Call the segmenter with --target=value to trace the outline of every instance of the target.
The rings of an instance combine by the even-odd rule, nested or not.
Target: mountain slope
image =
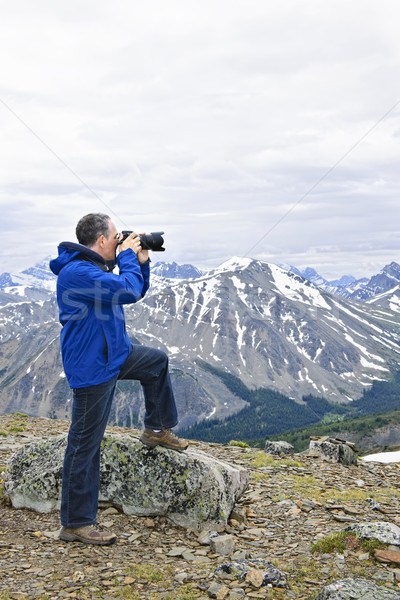
[[[52,257],[48,256],[35,266],[26,269],[13,274],[7,273],[0,274],[0,289],[9,288],[14,288],[22,285],[25,288],[38,288],[45,289],[49,291],[55,291],[56,287],[56,276],[49,270],[49,261]]]
[[[165,349],[170,356],[172,374],[182,426],[187,427],[199,420],[230,415],[246,405],[246,398],[238,396],[210,371],[204,368],[204,362],[236,376],[250,389],[269,388],[302,402],[302,396],[310,394],[322,396],[333,402],[347,402],[360,396],[373,380],[389,378],[390,370],[400,366],[400,315],[386,307],[348,301],[329,294],[300,277],[277,266],[256,260],[235,258],[195,279],[175,280],[153,276],[150,291],[140,303],[125,308],[128,334],[139,343]],[[65,416],[69,409],[65,402],[71,396],[63,374],[58,339],[60,326],[54,297],[28,300],[3,290],[0,294],[0,344],[2,378],[0,382],[0,412],[17,410],[42,416]],[[114,409],[113,420],[123,424],[142,418],[143,404],[140,386],[121,386]]]
[[[179,279],[183,279],[196,278],[201,276],[202,272],[194,266],[190,264],[178,264],[175,262],[157,262],[151,269],[151,273],[160,277]]]
[[[274,265],[248,259],[233,259],[220,267],[195,280],[177,283],[157,281],[139,307],[127,310],[128,326],[143,343],[158,343],[179,361],[197,372],[195,364],[198,358],[238,376],[250,388],[269,387],[300,400],[303,394],[318,393],[334,401],[344,401],[358,397],[373,379],[387,378],[391,364],[398,364],[400,360],[399,317],[391,312],[367,305],[361,305],[331,296],[303,279]]]

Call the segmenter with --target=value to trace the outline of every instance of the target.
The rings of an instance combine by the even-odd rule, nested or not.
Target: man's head
[[[76,227],[76,235],[79,243],[88,247],[98,253],[106,260],[113,260],[115,256],[115,251],[118,244],[118,231],[108,215],[100,213],[91,213],[81,218]]]

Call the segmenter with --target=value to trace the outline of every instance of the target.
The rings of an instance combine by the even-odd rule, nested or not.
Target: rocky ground
[[[189,600],[214,598],[233,600],[256,598],[313,600],[327,583],[349,577],[361,577],[400,592],[400,573],[395,564],[378,562],[356,539],[343,548],[331,536],[353,523],[383,521],[400,525],[400,464],[386,465],[367,463],[346,467],[301,454],[276,459],[256,449],[192,442],[196,447],[220,459],[245,466],[250,471],[250,485],[235,509],[226,532],[233,537],[235,547],[229,556],[213,553],[210,546],[196,533],[174,526],[163,518],[142,518],[126,516],[110,506],[99,509],[99,523],[119,536],[118,542],[108,548],[58,541],[59,513],[41,514],[12,508],[4,497],[0,502],[0,599],[36,598],[45,599],[72,598]],[[0,416],[0,473],[11,454],[23,444],[57,435],[68,429],[68,422],[24,417],[19,414]],[[214,572],[220,564],[245,559],[266,559],[285,573],[288,587],[282,588],[261,586],[257,577],[243,580],[222,577]],[[317,541],[321,545],[315,552],[312,547]],[[109,428],[114,431],[124,431],[119,428]]]

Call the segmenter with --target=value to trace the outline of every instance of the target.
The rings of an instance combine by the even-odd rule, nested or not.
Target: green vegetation
[[[296,460],[284,458],[275,458],[268,454],[264,452],[257,452],[252,459],[252,467],[259,468],[273,466],[280,466],[285,467],[289,466],[300,467],[302,466],[300,462]]]
[[[237,413],[221,420],[215,419],[200,422],[180,432],[183,437],[209,442],[230,443],[235,440],[241,440],[253,447],[263,447],[266,438],[285,440],[293,445],[297,453],[308,447],[310,435],[340,435],[340,432],[353,431],[365,435],[386,424],[400,423],[400,370],[394,373],[391,380],[384,382],[380,381],[374,382],[370,389],[365,390],[361,398],[349,404],[335,404],[321,397],[310,395],[304,396],[302,404],[276,391],[262,388],[254,390],[248,389],[241,380],[233,375],[201,361],[201,367],[217,376],[231,392],[246,401],[248,405]],[[381,414],[385,411],[393,411],[388,414]],[[377,406],[380,411],[377,415]]]
[[[8,422],[3,430],[0,430],[0,436],[6,437],[7,435],[15,433],[22,433],[25,429],[26,424],[25,420],[29,417],[24,413],[17,412],[13,414],[13,415],[10,421]]]
[[[227,444],[230,446],[234,446],[244,448],[249,448],[249,445],[245,442],[233,440],[232,440]]]
[[[400,424],[400,410],[383,414],[379,413],[374,415],[364,417],[352,418],[347,418],[339,422],[328,424],[320,424],[285,432],[276,437],[280,440],[286,441],[293,445],[296,452],[300,452],[308,448],[310,436],[322,436],[327,435],[340,437],[349,434],[359,434],[366,435],[371,434],[377,429],[386,425],[393,425]],[[259,439],[250,444],[254,447],[264,447],[265,439]]]
[[[135,564],[127,568],[127,573],[133,578],[147,582],[157,582],[162,581],[165,577],[165,571],[158,569],[151,565],[147,564]]]
[[[322,554],[330,554],[336,552],[341,554],[346,550],[355,551],[361,549],[373,556],[375,548],[387,548],[387,545],[374,538],[368,539],[363,539],[356,535],[350,531],[347,532],[341,531],[326,537],[311,546],[311,552],[314,553],[318,552]]]

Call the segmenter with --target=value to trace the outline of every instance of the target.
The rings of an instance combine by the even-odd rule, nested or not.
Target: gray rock
[[[375,538],[383,543],[392,544],[396,546],[400,546],[400,528],[396,525],[392,523],[381,521],[375,521],[377,522],[359,523],[349,526],[343,531],[351,531],[360,537],[366,539]]]
[[[200,545],[209,545],[212,538],[217,536],[219,534],[218,533],[214,531],[210,531],[209,529],[203,529],[199,534],[197,540]]]
[[[400,600],[400,592],[383,587],[365,579],[343,579],[328,585],[315,597],[315,600]]]
[[[101,454],[100,499],[122,509],[125,514],[143,516],[166,516],[177,525],[197,531],[207,526],[216,530],[224,529],[235,502],[248,486],[248,472],[243,468],[215,459],[203,452],[190,449],[181,453],[159,447],[151,450],[142,445],[136,437],[130,434],[108,434],[103,441]],[[5,481],[5,495],[9,497],[14,508],[28,508],[41,512],[49,512],[60,507],[62,465],[66,442],[66,435],[52,440],[26,445],[12,455],[6,466]]]
[[[268,561],[263,559],[250,559],[248,560],[234,561],[222,564],[215,570],[215,575],[223,579],[240,580],[245,580],[247,573],[252,569],[264,570],[263,586],[271,585],[277,587],[287,587],[286,577],[285,574]]]
[[[210,598],[225,598],[227,593],[229,592],[228,588],[215,582],[213,582],[208,589],[207,593]]]
[[[294,453],[294,447],[289,443],[285,441],[274,441],[266,440],[264,449],[266,453],[273,455],[292,454]]]
[[[235,540],[234,536],[230,535],[220,535],[222,536],[217,536],[210,539],[210,543],[211,551],[217,554],[222,555],[228,555],[232,553],[235,549],[236,540]]]
[[[377,501],[372,498],[366,498],[366,501],[369,505],[372,510],[380,510],[380,505]]]
[[[357,451],[353,443],[325,436],[318,438],[310,438],[309,451],[309,455],[314,456],[318,456],[327,461],[339,463],[346,465],[350,465],[357,464]]]
[[[230,590],[229,595],[229,600],[241,600],[245,598],[245,591],[241,588],[234,588]]]

